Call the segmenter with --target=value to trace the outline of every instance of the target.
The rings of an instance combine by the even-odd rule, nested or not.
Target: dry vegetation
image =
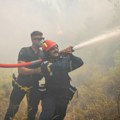
[[[67,115],[65,120],[119,120],[118,117],[117,105],[118,95],[120,92],[120,52],[118,51],[117,51],[114,56],[114,62],[115,64],[105,72],[102,71],[101,68],[93,66],[91,70],[93,71],[91,73],[88,77],[86,73],[87,73],[89,68],[82,69],[83,76],[82,77],[83,80],[77,87],[79,92],[79,94],[78,99],[75,94],[75,96],[71,103],[70,103],[67,111]],[[3,120],[6,110],[8,106],[10,91],[11,93],[12,86],[11,84],[12,80],[10,72],[8,69],[0,69],[0,101],[1,99],[0,106],[0,120]],[[26,110],[26,105],[27,107],[26,100],[24,99],[20,107],[19,111],[16,116],[14,120],[25,120]],[[37,118],[38,120],[39,113],[38,111]],[[79,76],[77,76],[76,79],[79,79]],[[84,78],[86,78],[86,80],[83,79]]]

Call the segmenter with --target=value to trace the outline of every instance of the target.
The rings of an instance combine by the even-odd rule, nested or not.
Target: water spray
[[[82,48],[86,47],[93,44],[108,40],[111,40],[109,39],[120,35],[120,29],[117,29],[111,32],[109,32],[105,34],[103,34],[94,38],[87,41],[79,44],[73,47],[73,51],[74,49],[75,51]],[[0,64],[0,67],[5,68],[12,68],[21,67],[25,67],[37,64],[42,62],[44,60],[41,59],[39,60],[28,62],[16,64]]]
[[[86,47],[87,46],[97,43],[108,40],[111,40],[109,39],[120,35],[120,29],[117,29],[112,32],[109,32],[105,34],[103,34],[99,36],[89,40],[89,41],[84,42],[77,45],[72,48],[75,50]]]

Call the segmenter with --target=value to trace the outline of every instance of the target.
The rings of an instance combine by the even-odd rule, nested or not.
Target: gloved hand
[[[48,62],[49,61],[44,61],[41,65],[41,69],[42,73],[45,77],[52,76],[52,72],[50,66],[51,68],[52,63]]]
[[[71,52],[75,52],[74,51],[72,46],[70,46],[64,49],[65,50],[60,51],[60,54],[65,55],[71,55],[73,53]]]

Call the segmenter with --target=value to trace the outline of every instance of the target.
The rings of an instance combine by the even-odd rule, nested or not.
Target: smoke
[[[120,29],[117,29],[113,31],[105,34],[103,34],[99,36],[89,40],[85,42],[79,44],[75,46],[74,47],[73,49],[75,50],[86,47],[87,46],[97,43],[110,40],[110,38],[116,37],[116,36],[120,35]],[[114,40],[113,38],[112,40]]]
[[[3,1],[1,0],[0,9],[0,27],[1,25],[0,34],[1,39],[0,56],[0,61],[8,63],[17,61],[17,59],[18,53],[21,48],[22,47],[31,45],[30,34],[33,30],[38,30],[43,32],[46,39],[51,39],[57,42],[59,45],[61,49],[69,45],[75,45],[78,43],[83,42],[99,34],[104,33],[104,31],[109,30],[113,28],[115,23],[113,23],[114,19],[115,12],[114,9],[114,5],[112,4],[107,0],[91,0],[93,1],[85,0],[22,0],[18,1],[14,0],[7,0]],[[120,24],[120,21],[119,23],[116,25]]]

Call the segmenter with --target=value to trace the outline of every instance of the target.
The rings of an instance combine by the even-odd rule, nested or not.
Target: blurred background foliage
[[[84,62],[84,65],[80,68],[70,73],[70,75],[72,79],[72,84],[76,86],[78,90],[78,98],[76,94],[73,99],[70,103],[68,108],[67,113],[65,120],[119,120],[120,113],[118,113],[118,101],[118,96],[120,93],[120,41],[118,36],[117,38],[113,38],[111,41],[102,43],[96,45],[92,47],[91,46],[85,49],[82,49],[75,52],[76,55],[81,56]],[[88,16],[85,22],[81,19],[85,26],[80,26],[81,30],[77,30],[78,33],[74,33],[76,37],[77,38],[72,39],[70,35],[70,37],[71,43],[75,43],[73,45],[78,43],[77,39],[80,40],[84,41],[90,38],[99,34],[103,33],[103,31],[108,30],[117,26],[119,27],[120,23],[120,0],[105,0],[106,3],[106,1],[113,6],[114,6],[114,15],[112,12],[112,20],[110,19],[108,23],[102,26],[101,24],[99,25],[97,21],[95,25],[95,20]],[[3,120],[9,102],[9,98],[12,88],[12,73],[16,73],[17,75],[17,69],[7,69],[0,68],[0,120]],[[22,102],[19,111],[16,115],[14,120],[24,120],[26,116],[26,106],[27,108],[26,97]],[[73,30],[70,34],[69,28],[67,29],[64,35],[63,34],[63,38],[69,40],[68,37],[65,38],[66,33],[68,36],[73,33]],[[60,46],[64,45],[62,46],[68,45],[68,41],[61,42],[60,40]],[[4,61],[9,60],[7,59],[5,60],[6,57],[3,53],[1,59],[2,60]],[[37,120],[41,110],[41,109],[40,105],[36,120]],[[73,0],[75,1],[71,4],[76,3],[81,0]],[[16,58],[11,56],[6,56],[11,59]],[[66,1],[66,7],[67,5],[70,1]],[[29,30],[29,31],[33,30],[33,27]],[[21,32],[29,32],[25,30]],[[41,1],[37,0],[40,4],[42,0]],[[49,34],[51,35],[52,36],[54,32]],[[64,19],[64,16],[60,17]],[[2,39],[5,41],[4,39],[5,35]],[[23,38],[22,38],[24,43],[25,42]],[[4,29],[6,34],[6,29]],[[57,40],[62,39],[62,37]],[[52,29],[50,28],[49,32]],[[36,24],[39,28],[38,24]],[[17,38],[13,38],[11,39],[15,39]],[[68,19],[67,22],[69,23]],[[9,28],[8,31],[10,32]],[[55,37],[58,38],[59,36]],[[12,55],[15,56],[15,54]],[[22,26],[21,24],[20,27]],[[18,31],[17,34],[19,33]],[[9,26],[7,25],[10,28]]]
[[[120,92],[120,50],[116,50],[114,54],[113,55],[113,65],[107,68],[107,70],[103,67],[100,65],[93,64],[80,68],[72,73],[70,73],[71,78],[75,80],[72,80],[72,84],[76,85],[78,89],[78,98],[76,94],[73,99],[70,103],[67,111],[67,115],[65,120],[113,120],[118,118],[118,106],[117,104],[118,100],[118,96]],[[4,115],[8,106],[9,98],[12,87],[12,72],[17,72],[16,70],[4,69],[0,69],[0,100],[1,98],[0,107],[0,120],[3,120]],[[17,114],[15,118],[15,120],[21,120],[25,118],[26,112],[26,108],[27,104],[25,99],[24,99]],[[40,107],[39,105],[39,110],[37,115],[37,119],[38,118],[40,111]]]

